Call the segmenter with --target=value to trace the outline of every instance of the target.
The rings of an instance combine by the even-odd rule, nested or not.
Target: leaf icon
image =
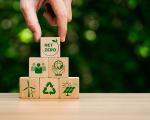
[[[56,40],[52,40],[53,42],[57,42],[57,38]]]

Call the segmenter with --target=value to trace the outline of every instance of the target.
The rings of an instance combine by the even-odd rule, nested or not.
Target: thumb
[[[34,35],[36,41],[39,41],[41,36],[41,28],[39,24],[38,18],[37,18],[35,6],[34,4],[34,0],[21,0],[20,4],[21,10],[22,12],[26,22],[29,28],[32,32]]]

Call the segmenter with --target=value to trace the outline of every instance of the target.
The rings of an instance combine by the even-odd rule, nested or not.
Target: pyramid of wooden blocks
[[[70,99],[79,98],[79,77],[69,77],[69,61],[68,57],[60,57],[60,38],[58,37],[42,37],[41,40],[40,45],[40,49],[41,57],[30,57],[29,60],[29,77],[20,77],[19,82],[20,80],[20,98],[31,99],[56,99],[60,98],[63,99],[68,98]]]

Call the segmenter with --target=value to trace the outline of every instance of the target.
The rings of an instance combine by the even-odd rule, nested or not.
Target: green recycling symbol
[[[50,94],[51,95],[56,93],[56,91],[51,82],[48,82],[44,88],[43,90],[43,94]],[[50,91],[49,89],[50,87]]]

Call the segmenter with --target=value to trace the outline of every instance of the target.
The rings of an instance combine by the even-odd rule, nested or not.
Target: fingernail
[[[34,33],[32,34],[34,34],[34,38],[36,42],[39,42],[40,37],[39,36],[36,32]]]
[[[66,41],[65,40],[61,40],[62,43]]]
[[[65,38],[63,38],[62,37],[61,42],[65,42]]]

